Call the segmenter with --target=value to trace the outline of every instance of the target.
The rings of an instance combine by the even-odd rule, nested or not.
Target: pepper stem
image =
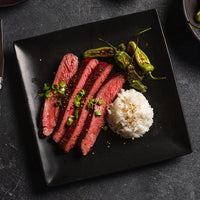
[[[99,40],[104,42],[108,45],[113,48],[114,52],[117,53],[117,51],[115,47],[110,43],[106,41],[101,38],[98,38]]]
[[[132,57],[132,62],[134,59],[135,55],[137,48],[138,50],[139,37],[137,37],[136,47],[134,53]]]
[[[187,22],[192,25],[194,27],[200,29],[200,26],[195,25],[195,24],[190,21]]]
[[[166,79],[166,77],[154,77],[152,74],[152,72],[148,72],[149,76],[154,80],[159,80]]]
[[[150,27],[146,29],[142,31],[141,30],[138,34],[137,32],[137,36],[138,36],[152,29],[151,27]]]

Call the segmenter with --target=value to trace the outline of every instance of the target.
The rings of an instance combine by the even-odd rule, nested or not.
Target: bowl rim
[[[187,22],[189,21],[186,9],[186,3],[185,5],[186,1],[187,0],[182,0],[182,5],[185,18],[187,25],[193,34],[197,39],[200,43],[200,36],[193,30],[193,26]]]

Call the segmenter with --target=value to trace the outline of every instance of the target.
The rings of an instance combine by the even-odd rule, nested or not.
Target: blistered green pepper
[[[91,49],[87,50],[83,53],[83,57],[85,58],[89,58],[102,57],[110,57],[114,56],[114,53],[113,48],[109,47],[102,47],[95,49]]]
[[[135,59],[138,65],[142,71],[144,75],[148,74],[151,78],[155,80],[166,79],[166,77],[154,77],[152,74],[153,70],[154,72],[154,67],[151,63],[149,59],[145,53],[140,49],[134,41],[130,41],[127,46],[127,52],[132,55]]]
[[[132,59],[127,53],[123,51],[119,51],[111,44],[106,41],[102,40],[104,39],[99,38],[99,40],[104,42],[113,48],[114,52],[114,59],[117,65],[127,73],[127,79],[131,87],[132,87],[142,92],[146,92],[147,87],[142,84],[142,82],[141,82],[143,77],[140,77],[136,71],[135,68],[132,63]]]
[[[114,51],[112,47],[101,47],[99,48],[86,50],[83,54],[84,59],[85,58],[89,58],[102,57],[102,58],[113,57],[114,55]],[[126,45],[123,43],[121,43],[121,45],[120,43],[116,49],[119,51],[126,51]]]
[[[113,45],[106,41],[100,38],[99,39],[99,40],[105,42],[107,44],[113,49],[114,53],[114,59],[116,63],[121,69],[126,70],[128,66],[132,61],[132,58],[124,51],[118,51]]]
[[[200,23],[200,9],[195,16],[195,18],[196,22]]]
[[[146,92],[147,91],[147,87],[144,85],[143,85],[141,81],[142,81],[143,77],[142,77],[136,72],[135,67],[131,64],[130,64],[127,69],[128,69],[127,72],[127,81],[129,82],[130,86],[131,87],[132,87],[142,92]]]

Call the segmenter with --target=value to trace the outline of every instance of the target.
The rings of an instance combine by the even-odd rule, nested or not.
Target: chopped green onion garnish
[[[60,88],[60,92],[61,91],[65,92],[65,88]]]
[[[95,111],[95,116],[102,116],[102,112],[100,111]]]
[[[79,112],[76,108],[75,113],[75,117],[77,120],[79,116],[78,115]]]
[[[45,96],[46,98],[50,98],[51,97],[50,90],[48,90],[45,92]]]
[[[52,85],[52,89],[59,89],[59,85],[55,83],[53,84]]]
[[[71,126],[72,125],[74,116],[72,115],[70,116],[69,117],[67,121],[67,126]]]
[[[60,84],[60,86],[64,88],[66,85],[66,84],[63,80]]]
[[[94,107],[95,99],[93,98],[91,99],[90,99],[88,104],[88,108],[91,109]]]
[[[62,90],[58,90],[58,91],[60,94],[65,95],[65,92]]]
[[[80,97],[84,96],[85,94],[85,90],[83,89],[81,89],[78,94]]]
[[[76,95],[75,98],[77,101],[80,101],[81,99],[82,98],[78,95]]]
[[[43,91],[44,90],[49,90],[50,88],[49,84],[48,83],[44,83]]]
[[[104,104],[103,103],[103,99],[101,99],[98,101],[98,105]]]
[[[77,107],[80,107],[80,102],[79,101],[75,101],[74,105]]]
[[[57,92],[56,89],[55,91],[53,91],[54,96]]]
[[[105,125],[103,128],[104,131],[107,131],[108,130],[108,126]]]
[[[62,104],[62,103],[59,99],[55,104],[55,106],[61,106]]]
[[[93,98],[88,101],[91,103],[95,103],[95,99]]]
[[[91,109],[94,107],[94,104],[91,102],[88,103],[88,108]]]
[[[44,97],[44,93],[40,93],[39,96],[40,97]]]

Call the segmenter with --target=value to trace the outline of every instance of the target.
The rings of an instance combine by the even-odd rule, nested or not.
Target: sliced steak
[[[52,92],[51,93],[51,97],[46,99],[45,100],[42,110],[41,119],[41,125],[42,127],[39,133],[45,136],[49,136],[53,131],[56,125],[58,118],[60,110],[60,107],[56,107],[55,104],[56,103],[58,99],[54,96]],[[74,74],[75,74],[78,68],[78,57],[70,53],[67,53],[63,58],[58,68],[53,84],[60,84],[60,82],[64,81],[67,85]]]
[[[53,140],[58,143],[64,135],[69,127],[66,124],[69,117],[71,115],[74,113],[74,107],[75,97],[81,89],[83,89],[84,86],[90,75],[97,66],[99,62],[98,61],[97,59],[86,59],[78,70],[76,74],[74,79],[70,85],[69,93],[71,93],[70,98],[66,100],[65,105],[62,110],[60,114],[58,122],[55,130],[53,134]]]
[[[89,78],[89,79],[84,88],[86,92],[85,97],[84,104],[82,108],[79,112],[79,119],[73,122],[73,123],[65,134],[60,143],[60,147],[66,152],[69,152],[75,145],[80,135],[86,119],[88,115],[89,111],[88,106],[89,100],[94,97],[94,96],[101,86],[111,71],[112,69],[112,65],[102,62],[101,61],[97,67],[96,67],[94,71]]]
[[[98,93],[97,93],[96,97],[95,102],[97,102],[101,99],[103,99],[103,104],[100,105],[96,104],[93,112],[92,117],[88,116],[87,120],[81,134],[81,137],[79,141],[79,147],[81,150],[83,155],[87,155],[87,154],[91,148],[93,146],[100,131],[105,124],[106,107],[109,104],[113,101],[117,94],[120,90],[125,82],[125,77],[121,74],[117,74],[111,77],[110,77],[108,81],[103,85]],[[95,111],[100,111],[102,112],[102,116],[95,116]]]

